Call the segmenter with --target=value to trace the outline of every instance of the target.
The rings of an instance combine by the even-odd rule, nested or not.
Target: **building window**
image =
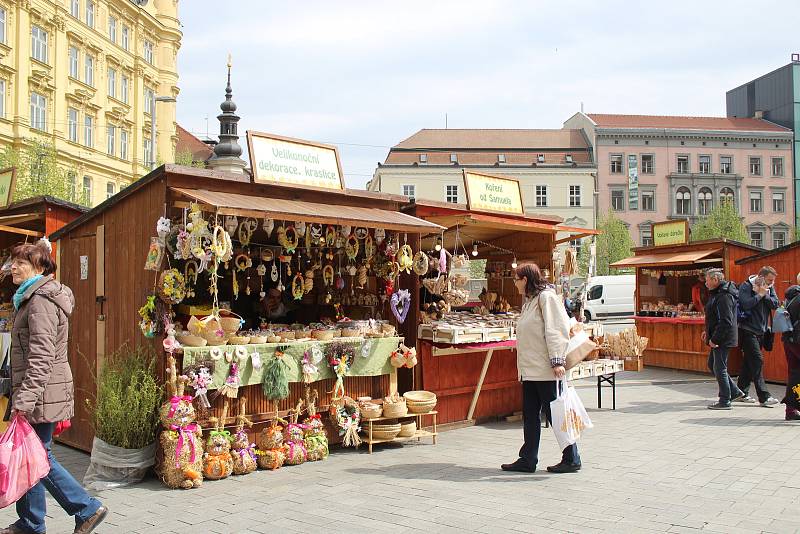
[[[689,174],[689,156],[677,156],[677,173],[682,174]]]
[[[701,188],[698,194],[698,210],[700,215],[708,215],[711,211],[713,207],[713,193],[709,188],[705,187]]]
[[[94,27],[94,22],[95,8],[93,0],[86,0],[86,23],[88,27]]]
[[[749,195],[750,203],[750,212],[763,212],[762,197],[762,191],[750,191]]]
[[[121,45],[125,50],[129,50],[129,30],[128,26],[124,25],[122,26],[121,35]]]
[[[30,99],[30,122],[31,128],[46,131],[46,108],[47,102],[44,96],[32,91]]]
[[[67,175],[68,181],[69,195],[69,199],[75,201],[77,194],[77,174],[73,171],[69,171]]]
[[[498,163],[502,164],[506,163],[506,155],[504,154],[498,154],[498,160],[497,158]]]
[[[761,176],[761,157],[750,157],[749,160],[750,174],[756,176]]]
[[[704,174],[711,174],[711,156],[707,155],[702,155],[698,157],[699,165],[699,173]]]
[[[457,164],[458,162],[458,158],[457,154],[453,153],[451,153],[450,156],[450,162],[454,164]]]
[[[640,231],[641,241],[641,245],[646,247],[649,246],[653,246],[652,231],[650,227],[646,229],[641,229]]]
[[[121,100],[127,104],[129,100],[129,80],[127,76],[123,75],[121,77]]]
[[[6,43],[6,27],[7,13],[5,9],[0,8],[0,43]]]
[[[107,182],[107,188],[106,195],[107,199],[111,198],[116,192],[116,187],[115,183],[111,182]]]
[[[773,212],[778,213],[783,213],[785,210],[785,192],[774,192],[772,195],[772,202]]]
[[[113,156],[115,155],[115,150],[116,128],[114,125],[107,125],[107,151],[108,155]]]
[[[117,38],[117,19],[112,16],[108,16],[108,30],[109,38],[112,42],[116,44]]]
[[[725,174],[729,174],[733,173],[732,156],[720,156],[720,173]]]
[[[72,16],[76,18],[80,18],[80,7],[79,0],[71,0],[70,5],[70,12]]]
[[[412,200],[416,199],[415,198],[415,185],[402,185],[402,193],[403,195],[408,197]]]
[[[763,247],[763,232],[759,231],[750,231],[750,240],[752,245],[758,247]]]
[[[120,131],[120,158],[124,160],[128,160],[128,132],[124,129]]]
[[[690,215],[691,211],[691,193],[688,188],[684,187],[680,187],[676,193],[676,213],[679,215]]]
[[[143,45],[144,53],[144,60],[151,64],[154,64],[153,43],[149,41],[145,40]]]
[[[720,203],[730,202],[733,205],[735,197],[732,189],[727,187],[723,187],[720,192]]]
[[[0,118],[5,118],[5,112],[6,90],[6,80],[0,80]]]
[[[569,185],[569,207],[580,207],[582,202],[581,195],[581,185]]]
[[[427,163],[428,162],[428,158],[427,154],[419,154],[419,162],[423,164]]]
[[[48,60],[48,34],[41,28],[34,25],[31,30],[32,39],[31,48],[31,57],[46,64]]]
[[[68,108],[68,134],[70,142],[78,143],[78,110],[74,108]]]
[[[77,47],[70,46],[68,51],[69,63],[69,76],[73,78],[78,79],[79,62],[79,52]]]
[[[144,88],[144,112],[147,114],[152,114],[152,110],[154,105],[154,91],[148,88]]]
[[[784,176],[783,163],[783,157],[772,157],[771,160],[772,176]]]
[[[446,185],[446,196],[445,200],[449,203],[458,203],[458,185]]]
[[[641,156],[641,172],[644,174],[654,174],[654,155],[650,154],[646,154]]]
[[[143,149],[145,161],[144,164],[149,166],[153,163],[152,152],[152,141],[148,138],[143,139]]]
[[[610,172],[613,174],[621,174],[623,171],[623,156],[620,154],[611,154],[610,157]]]
[[[93,117],[86,114],[84,122],[84,145],[88,147],[93,147]]]
[[[93,80],[94,66],[94,59],[91,55],[87,54],[85,57],[85,76],[84,81],[87,85],[94,86]]]
[[[624,211],[625,201],[625,191],[622,189],[611,189],[611,204],[612,210],[617,211]]]
[[[655,191],[649,190],[643,190],[641,194],[641,207],[642,211],[655,211]]]
[[[548,204],[547,199],[547,185],[535,185],[535,203],[536,207],[547,207]]]
[[[108,70],[108,96],[116,98],[116,71],[110,67]]]
[[[783,231],[772,231],[773,241],[773,248],[777,248],[785,246],[786,242],[786,233]]]
[[[84,197],[86,202],[91,203],[92,195],[92,179],[88,176],[83,176],[83,191]]]

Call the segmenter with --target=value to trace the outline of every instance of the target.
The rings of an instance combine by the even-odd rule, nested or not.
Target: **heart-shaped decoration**
[[[390,302],[390,308],[397,321],[401,324],[404,322],[410,309],[411,301],[410,291],[403,289],[393,292]]]

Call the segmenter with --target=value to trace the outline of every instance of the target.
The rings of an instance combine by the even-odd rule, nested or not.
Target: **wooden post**
[[[494,349],[490,348],[487,352],[479,379],[468,411],[467,420],[472,420],[485,377],[493,354]]]
[[[99,225],[96,230],[95,239],[95,243],[96,267],[95,271],[96,283],[96,298],[99,305],[99,309],[97,309],[96,330],[96,375],[98,377],[103,366],[106,354],[106,341],[105,302],[105,259],[104,255],[105,247],[105,237],[104,225]]]

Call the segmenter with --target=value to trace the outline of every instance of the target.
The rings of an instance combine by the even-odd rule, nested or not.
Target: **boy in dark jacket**
[[[741,314],[739,318],[739,341],[743,356],[742,369],[738,379],[738,386],[746,395],[736,401],[753,403],[757,402],[748,395],[751,382],[755,385],[758,401],[764,407],[772,407],[780,402],[769,394],[763,375],[763,355],[761,351],[764,335],[768,326],[768,322],[773,310],[777,309],[779,302],[774,288],[774,284],[777,274],[774,268],[766,266],[760,269],[758,275],[751,276],[739,286],[739,306]]]
[[[708,367],[715,375],[719,388],[719,401],[707,407],[714,410],[731,410],[731,400],[744,395],[739,389],[728,373],[727,366],[729,349],[737,346],[736,313],[736,302],[738,298],[738,291],[734,283],[724,280],[724,272],[720,269],[711,269],[706,272],[706,286],[709,290],[709,297],[705,307],[705,316],[706,328],[702,335],[702,340],[711,348],[708,360]]]

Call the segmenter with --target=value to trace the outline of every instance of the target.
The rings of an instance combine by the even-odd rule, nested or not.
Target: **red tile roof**
[[[602,128],[681,129],[696,130],[743,131],[790,132],[791,130],[762,119],[748,118],[714,117],[664,116],[604,114],[586,114],[589,118]]]
[[[179,125],[176,125],[176,131],[178,138],[175,151],[176,155],[188,151],[192,153],[193,161],[203,162],[209,159],[213,153],[213,149]]]
[[[423,129],[392,148],[405,149],[441,149],[457,151],[457,149],[497,149],[508,150],[517,149],[526,150],[549,149],[587,149],[587,142],[581,130],[575,129]]]

